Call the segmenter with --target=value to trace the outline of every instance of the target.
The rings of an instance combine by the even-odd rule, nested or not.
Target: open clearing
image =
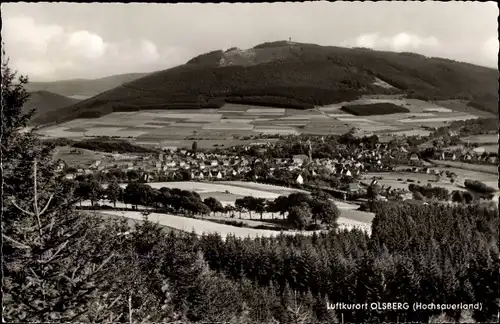
[[[291,235],[300,234],[311,234],[314,232],[284,231],[282,232],[270,230],[265,230],[231,226],[203,220],[171,215],[156,213],[152,213],[147,217],[151,221],[169,227],[187,232],[194,232],[199,235],[204,233],[207,234],[218,233],[223,237],[230,235],[243,238],[248,237],[254,238],[257,237],[265,237],[276,236],[282,233]],[[101,214],[126,217],[128,218],[142,220],[144,216],[139,212],[134,212],[128,211],[124,212],[118,211],[100,211]]]

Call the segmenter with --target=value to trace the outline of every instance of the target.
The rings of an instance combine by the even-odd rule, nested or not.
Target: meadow
[[[156,213],[152,213],[148,215],[148,219],[153,222],[172,228],[188,232],[194,231],[197,235],[218,233],[224,238],[228,235],[232,235],[243,238],[248,237],[254,238],[259,237],[265,237],[276,236],[281,233],[278,231],[240,227],[228,225],[197,219],[179,216]],[[120,216],[139,220],[143,220],[143,215],[139,212],[125,211],[127,212],[117,211],[100,211],[101,214],[115,216]],[[311,234],[314,232],[285,231],[284,233],[292,235],[299,234]]]
[[[361,176],[361,180],[367,182],[375,177],[376,178],[381,177],[382,179],[377,180],[380,185],[384,185],[393,189],[401,189],[408,190],[408,186],[412,183],[421,185],[425,185],[430,184],[434,187],[435,186],[443,187],[451,191],[454,190],[465,190],[456,184],[452,184],[449,180],[442,177],[438,183],[434,181],[438,178],[432,174],[417,173],[403,172],[375,172],[373,173],[368,173]],[[413,180],[413,182],[408,182],[407,179]]]

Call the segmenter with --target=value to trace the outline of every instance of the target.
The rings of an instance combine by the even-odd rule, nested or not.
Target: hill
[[[31,92],[40,91],[47,91],[67,97],[73,97],[76,99],[81,99],[84,97],[91,97],[103,92],[117,87],[123,84],[145,76],[148,73],[131,73],[127,74],[115,75],[97,79],[77,79],[65,80],[50,82],[31,82],[26,85],[26,90]]]
[[[46,114],[64,107],[70,106],[80,101],[76,99],[70,98],[57,94],[46,91],[38,91],[30,93],[29,99],[23,107],[23,109],[25,112],[29,111],[34,108],[36,109],[34,116],[35,119]]]
[[[426,100],[462,99],[470,101],[475,108],[497,113],[498,71],[488,68],[440,58],[429,58],[411,53],[382,52],[359,48],[352,49],[299,43],[291,43],[284,41],[262,44],[247,50],[232,48],[226,51],[218,50],[195,57],[183,65],[148,75],[132,81],[71,106],[48,114],[37,119],[38,123],[62,122],[76,118],[97,117],[116,111],[131,111],[145,109],[166,109],[217,108],[227,102],[279,107],[306,108],[354,100],[365,94],[392,94],[397,93]],[[382,82],[391,86],[381,86]]]

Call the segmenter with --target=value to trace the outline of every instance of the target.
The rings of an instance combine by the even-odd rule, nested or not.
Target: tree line
[[[264,212],[280,214],[290,227],[302,230],[307,229],[318,228],[318,223],[334,228],[340,213],[337,207],[327,194],[319,191],[311,195],[306,193],[298,192],[285,196],[284,195],[272,200],[250,196],[246,196],[235,200],[234,206],[229,205],[225,206],[215,197],[208,197],[203,200],[197,192],[165,187],[156,189],[145,183],[131,182],[123,189],[116,181],[112,182],[104,189],[96,179],[88,181],[66,181],[67,185],[74,188],[75,198],[81,200],[90,200],[92,206],[97,207],[96,203],[105,198],[109,200],[116,209],[116,203],[121,202],[129,204],[135,209],[139,206],[152,207],[156,212],[176,213],[190,216],[199,215],[206,215],[210,213],[221,213],[228,214],[234,217],[234,212],[238,212],[241,220],[241,212],[248,212],[251,220],[253,212],[259,214],[262,221]]]

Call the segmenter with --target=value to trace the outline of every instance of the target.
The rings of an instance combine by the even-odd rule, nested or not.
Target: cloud
[[[2,32],[2,36],[6,44],[17,43],[26,51],[31,51],[37,54],[44,54],[51,40],[60,36],[63,34],[63,30],[60,26],[51,24],[47,25],[37,25],[33,19],[28,17],[24,17],[4,18],[4,24]]]
[[[140,67],[148,67],[152,64],[158,62],[162,57],[158,48],[150,39],[128,39],[116,41],[108,41],[96,33],[89,30],[69,30],[55,24],[46,24],[38,22],[29,17],[17,16],[4,19],[4,28],[2,32],[6,46],[7,54],[11,59],[12,66],[22,74],[28,74],[31,79],[42,80],[53,78],[59,76],[59,78],[72,78],[76,75],[87,75],[91,78],[96,71],[106,74],[112,74],[118,71],[128,72],[132,70],[144,70]]]
[[[87,31],[78,31],[68,35],[67,44],[69,48],[73,49],[75,54],[84,56],[86,58],[91,59],[95,59],[99,58],[105,54],[106,49],[106,45],[102,38],[98,35],[91,33]]]
[[[488,39],[488,40],[484,42],[482,50],[483,54],[486,58],[492,62],[497,62],[498,58],[499,50],[499,41],[497,37],[492,37]]]
[[[436,37],[422,37],[418,35],[404,32],[401,32],[393,36],[381,36],[379,33],[365,34],[358,36],[354,41],[354,46],[361,47],[365,47],[375,49],[397,51],[397,52],[427,49],[434,49],[440,46],[440,43]]]

